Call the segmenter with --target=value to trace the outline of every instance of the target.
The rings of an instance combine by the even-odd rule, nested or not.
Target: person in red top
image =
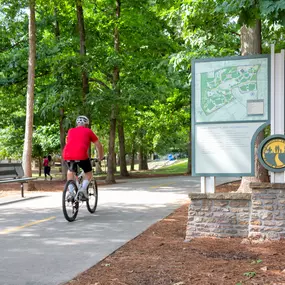
[[[84,178],[82,186],[82,189],[78,189],[84,194],[85,198],[88,198],[87,189],[89,182],[92,178],[92,168],[91,163],[89,159],[88,152],[90,145],[90,143],[94,143],[96,148],[98,152],[98,158],[100,162],[104,158],[104,154],[103,147],[95,133],[90,129],[88,128],[89,124],[89,119],[85,116],[79,116],[76,121],[77,128],[71,128],[68,132],[65,146],[63,150],[63,158],[66,162],[68,166],[67,180],[74,180],[74,173],[76,170],[77,164],[83,169],[84,173]],[[70,160],[76,160],[80,162],[76,163],[73,163],[71,168]]]
[[[47,176],[50,176],[50,180],[52,180],[52,177],[50,173],[51,169],[51,163],[50,165],[51,158],[50,154],[47,158],[47,156],[44,156],[43,165],[44,166],[44,170],[45,180],[47,179]]]

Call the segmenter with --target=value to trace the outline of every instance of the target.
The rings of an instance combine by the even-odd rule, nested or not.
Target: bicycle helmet
[[[85,116],[78,116],[76,120],[77,127],[78,126],[84,126],[89,124],[89,119]]]

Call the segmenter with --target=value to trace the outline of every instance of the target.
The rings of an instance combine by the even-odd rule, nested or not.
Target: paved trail
[[[36,193],[37,198],[11,203],[6,203],[4,198],[0,199],[0,248],[1,252],[0,269],[0,285],[57,285],[68,281],[78,274],[94,265],[124,244],[141,233],[153,224],[171,213],[182,204],[188,201],[188,192],[200,192],[200,179],[187,176],[176,176],[176,177],[128,180],[114,185],[99,186],[99,197],[98,210],[92,216],[87,210],[85,204],[80,209],[77,219],[74,223],[67,222],[63,216],[61,206],[61,193]],[[235,179],[233,178],[218,178],[217,184]]]

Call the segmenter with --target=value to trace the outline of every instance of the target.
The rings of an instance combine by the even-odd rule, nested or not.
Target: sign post
[[[202,176],[201,179],[201,193],[215,193],[215,177],[213,176],[208,177]]]
[[[284,82],[285,78],[284,73],[284,50],[281,50],[281,53],[275,55],[275,51],[274,45],[271,45],[271,135],[284,135],[284,92]],[[285,181],[284,171],[280,172],[270,171],[270,183],[284,183]]]

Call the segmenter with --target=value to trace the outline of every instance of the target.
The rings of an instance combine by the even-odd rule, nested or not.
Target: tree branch
[[[1,53],[12,49],[19,45],[20,44],[27,41],[26,39],[23,39],[17,42],[13,45],[11,45],[8,47],[0,49],[0,51]]]
[[[0,86],[7,86],[21,83],[25,81],[27,81],[27,74],[23,74],[21,75],[16,78],[8,78],[6,82],[0,82]],[[35,77],[35,78],[39,78],[44,76],[50,74],[50,72],[44,72],[36,76]],[[25,77],[22,77],[23,76]]]
[[[90,83],[91,82],[95,82],[98,83],[104,87],[110,90],[111,89],[107,84],[100,80],[96,78],[89,78]]]

